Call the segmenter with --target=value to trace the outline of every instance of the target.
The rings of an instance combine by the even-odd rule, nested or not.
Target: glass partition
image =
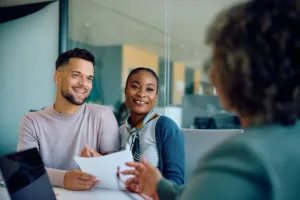
[[[209,74],[211,66],[212,49],[205,44],[205,36],[207,27],[212,21],[217,13],[221,10],[231,5],[235,0],[219,1],[200,1],[188,0],[184,1],[174,0],[170,5],[171,27],[170,42],[171,78],[170,94],[171,98],[169,106],[178,108],[181,112],[181,128],[188,128],[211,129],[229,129],[240,128],[240,123],[236,116],[222,109],[214,88],[211,84],[209,78]]]
[[[148,67],[155,71],[158,75],[160,82],[159,92],[157,106],[165,108],[169,103],[168,88],[169,72],[167,68],[170,67],[167,50],[169,45],[168,36],[166,33],[166,22],[170,22],[166,8],[170,8],[167,1],[160,0],[146,1],[130,0],[122,1],[100,0],[73,0],[69,2],[69,33],[68,50],[77,47],[88,49],[96,55],[95,77],[91,94],[88,101],[109,106],[118,114],[124,102],[124,91],[126,79],[130,71],[137,67]]]
[[[160,84],[156,107],[156,111],[170,117],[182,128],[239,128],[239,124],[235,116],[223,110],[215,93],[214,87],[209,83],[209,71],[211,64],[211,48],[206,45],[204,41],[207,27],[217,12],[233,3],[234,0],[221,1],[165,0],[142,1],[138,0],[69,0],[69,32],[68,49],[79,47],[92,51],[96,55],[95,77],[91,94],[88,101],[109,106],[113,109],[121,124],[128,113],[124,104],[124,91],[126,79],[132,69],[143,66],[153,69],[158,75]]]

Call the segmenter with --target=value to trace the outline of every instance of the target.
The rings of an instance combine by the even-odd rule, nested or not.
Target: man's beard
[[[88,95],[81,101],[76,101],[75,98],[71,93],[63,91],[62,89],[61,92],[62,96],[66,99],[71,103],[78,106],[82,105],[87,100],[88,96]]]

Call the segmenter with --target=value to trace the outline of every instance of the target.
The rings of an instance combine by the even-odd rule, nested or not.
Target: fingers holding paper
[[[99,184],[99,182],[96,178],[96,177],[83,172],[79,170],[72,170],[68,172],[67,172],[64,177],[64,187],[65,189],[74,190],[88,190],[92,189],[95,185]]]
[[[88,145],[84,145],[83,149],[81,150],[80,157],[91,157],[91,156]]]
[[[80,156],[81,157],[97,157],[102,155],[96,151],[88,146],[86,143],[81,151]]]
[[[82,171],[87,172],[97,177],[101,182],[101,183],[95,187],[117,190],[124,190],[124,184],[121,184],[129,177],[125,177],[120,173],[118,172],[131,169],[131,168],[125,165],[126,162],[133,161],[132,154],[133,153],[129,150],[122,151],[103,156],[97,157],[91,159],[82,157],[75,156],[74,158],[77,164]],[[118,181],[115,180],[118,179]]]

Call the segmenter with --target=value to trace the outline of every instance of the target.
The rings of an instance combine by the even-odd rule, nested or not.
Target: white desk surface
[[[115,200],[113,199],[120,200],[132,200],[132,196],[133,198],[138,200],[142,198],[137,195],[132,193],[128,196],[125,191],[116,191],[110,190],[98,189],[96,188],[89,191],[71,191],[60,188],[53,187],[55,193],[58,193],[57,200],[108,200]],[[0,187],[0,199],[3,200],[10,200],[8,193],[6,189],[7,188]]]

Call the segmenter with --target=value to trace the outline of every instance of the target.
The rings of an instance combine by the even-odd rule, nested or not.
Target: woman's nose
[[[145,97],[146,96],[144,91],[142,89],[140,90],[139,91],[137,94],[142,97]]]

